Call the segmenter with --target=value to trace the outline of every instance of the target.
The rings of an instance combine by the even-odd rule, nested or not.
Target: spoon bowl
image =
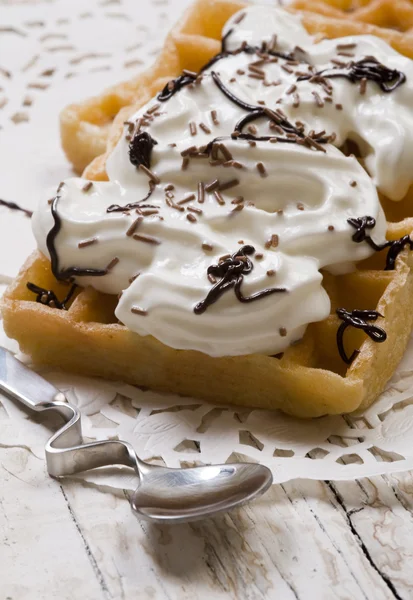
[[[140,484],[131,498],[132,509],[140,516],[159,522],[185,522],[207,517],[222,511],[227,511],[235,507],[250,501],[264,493],[270,486],[272,482],[272,475],[268,468],[261,465],[246,463],[211,466],[203,466],[185,469],[170,469],[159,467],[152,467],[146,472],[141,474]]]

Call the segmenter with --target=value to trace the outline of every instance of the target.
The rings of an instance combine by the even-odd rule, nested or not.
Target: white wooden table
[[[118,600],[125,599],[212,600],[218,598],[245,600],[273,599],[280,600],[380,600],[413,598],[413,478],[411,473],[388,477],[379,477],[353,482],[326,483],[302,480],[274,486],[270,492],[253,504],[207,521],[178,526],[160,526],[137,520],[131,512],[124,493],[102,489],[79,481],[56,482],[47,476],[44,462],[24,446],[3,445],[0,433],[0,600]],[[42,18],[47,20],[57,5],[62,8],[62,18],[54,20],[54,35],[76,14],[69,0],[35,0],[23,5],[21,1],[0,0],[0,25],[16,23],[15,4],[25,11],[21,19],[25,34],[2,30],[2,34],[13,35],[14,54],[0,56],[0,66],[13,62],[17,50],[37,35],[34,3],[41,6]],[[67,168],[62,155],[58,155],[57,127],[46,131],[46,136],[56,136],[50,155],[39,157],[22,143],[24,135],[17,139],[13,152],[23,152],[26,170],[30,160],[43,164],[52,157],[58,161],[47,173],[39,167],[36,171],[49,183],[58,181]],[[85,85],[76,92],[81,97],[112,81],[102,65],[89,72]],[[27,174],[17,181],[13,173],[2,174],[2,194],[11,193],[17,187],[20,195],[25,194],[24,185],[34,182]],[[113,10],[112,21],[118,19],[126,0],[96,0],[94,4],[106,11]],[[166,28],[168,16],[164,14],[168,0],[151,0],[157,11],[143,15],[148,19],[152,13]],[[117,71],[117,79],[126,77],[137,61],[127,59]],[[57,115],[56,98],[65,78],[56,87],[51,86],[50,110]],[[0,400],[0,430],[8,418]],[[96,15],[78,11],[79,23]],[[37,88],[34,109],[41,104],[42,88]],[[10,111],[7,119],[15,118],[10,102],[2,111]],[[10,265],[2,256],[1,273]],[[98,41],[99,32],[89,29]]]
[[[157,525],[135,519],[124,494],[101,491],[77,481],[60,483],[47,478],[44,464],[23,447],[3,448],[0,443],[1,488],[0,493],[0,600],[110,600],[133,599],[208,600],[218,598],[242,600],[275,599],[280,600],[301,599],[379,600],[413,598],[413,478],[411,473],[390,477],[379,477],[356,482],[324,483],[300,480],[277,486],[255,503],[222,516],[201,522],[171,526]]]

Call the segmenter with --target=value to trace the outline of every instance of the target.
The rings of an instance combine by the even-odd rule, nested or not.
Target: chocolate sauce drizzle
[[[226,56],[230,53],[227,49],[227,43],[229,36],[233,33],[234,29],[232,28],[222,37],[221,44],[221,53],[216,56]],[[203,69],[207,68],[204,65]]]
[[[351,365],[354,360],[359,353],[359,350],[354,350],[350,357],[348,357],[344,349],[343,336],[346,329],[351,326],[364,331],[374,342],[381,343],[387,340],[387,334],[383,329],[377,326],[367,322],[368,321],[375,321],[383,315],[373,310],[353,310],[350,312],[342,308],[338,308],[336,312],[338,316],[343,322],[340,326],[337,332],[337,345],[340,356],[346,364]]]
[[[27,215],[25,216],[32,217],[33,212],[20,206],[16,203],[7,201],[0,199],[0,205],[8,208],[12,210],[23,212],[23,213]]]
[[[157,99],[162,102],[166,102],[167,101],[183,88],[195,81],[196,77],[188,74],[184,74],[172,80],[167,83],[161,92],[157,95]]]
[[[293,53],[285,53],[269,49],[267,43],[263,42],[261,46],[252,46],[244,42],[241,47],[233,51],[227,50],[227,43],[229,36],[234,32],[231,28],[223,37],[221,43],[221,51],[213,57],[200,69],[199,74],[203,73],[222,59],[242,52],[247,54],[264,53],[274,57],[278,57],[287,60],[297,60],[300,62],[305,62],[301,52],[299,58]],[[186,73],[168,82],[162,91],[158,94],[157,99],[162,102],[168,101],[173,96],[184,87],[195,82],[198,75],[191,75]]]
[[[317,144],[325,144],[330,142],[330,136],[326,135],[316,135],[310,138],[305,132],[296,127],[284,116],[282,116],[277,112],[267,108],[255,107],[254,110],[242,118],[236,125],[234,131],[240,134],[237,139],[243,139],[259,141],[268,141],[276,137],[278,141],[292,143],[297,143],[297,138],[301,138],[302,142],[308,141],[307,145],[311,145],[311,141]],[[296,138],[284,138],[277,136],[255,136],[251,134],[243,134],[242,132],[245,126],[263,117],[266,117],[279,126],[287,134],[294,134]]]
[[[337,68],[325,69],[319,72],[313,74],[300,76],[297,80],[302,81],[310,79],[313,77],[321,76],[327,78],[336,78],[338,77],[347,78],[350,82],[355,83],[364,79],[372,81],[378,84],[382,91],[386,93],[390,93],[405,82],[406,78],[405,74],[395,69],[390,69],[381,63],[373,56],[369,56],[355,62],[351,61],[345,68]]]
[[[159,143],[147,132],[140,132],[133,137],[129,145],[129,159],[132,165],[138,167],[142,165],[149,169],[151,165],[151,156],[153,147]]]
[[[57,205],[60,198],[58,194],[54,199],[51,206],[51,213],[54,220],[54,224],[52,228],[49,232],[46,239],[46,244],[50,255],[52,272],[56,278],[61,281],[73,280],[73,277],[78,276],[103,276],[108,273],[108,269],[95,269],[89,268],[71,267],[60,270],[59,267],[59,258],[55,246],[56,238],[61,229],[62,224],[61,219],[57,211]]]
[[[221,79],[215,71],[212,71],[211,74],[213,80],[222,93],[230,100],[235,104],[241,108],[245,110],[250,112],[252,111],[259,110],[259,107],[248,103],[244,101],[239,98],[234,94],[223,84]]]
[[[248,103],[237,96],[225,86],[220,77],[215,71],[211,71],[211,76],[214,82],[223,94],[236,105],[249,113],[239,121],[235,128],[235,132],[240,133],[247,124],[266,116],[284,130],[285,134],[293,134],[297,137],[287,140],[277,137],[278,141],[288,141],[288,143],[297,143],[300,139],[306,141],[303,145],[324,151],[318,144],[329,143],[329,136],[319,136],[311,139],[301,130],[296,127],[284,116],[280,115],[275,111]],[[269,56],[278,57],[288,60],[297,60],[306,63],[301,51],[297,57],[294,53],[283,53],[268,48],[268,44],[264,41],[261,47],[251,46],[244,42],[236,51],[227,51],[226,41],[233,30],[232,29],[222,38],[222,50],[200,69],[200,74],[224,58],[241,53],[253,54],[257,53],[261,55],[265,53]],[[184,74],[168,83],[156,99],[162,102],[166,101],[185,86],[195,82],[199,75],[193,74]],[[267,141],[277,136],[254,137],[250,135],[243,138],[260,141]]]
[[[284,116],[268,108],[264,108],[247,103],[238,97],[224,85],[217,73],[213,71],[211,74],[213,80],[222,93],[231,101],[241,108],[250,112],[238,122],[235,127],[235,132],[242,133],[243,128],[248,124],[265,116],[281,127],[286,134],[294,134],[296,138],[285,139],[277,137],[278,141],[287,141],[290,143],[296,143],[298,138],[309,141],[309,146],[311,142],[304,132],[296,127]],[[243,139],[249,139],[259,141],[267,141],[277,136],[272,136],[258,137],[246,134],[245,133]],[[310,138],[317,144],[328,143],[329,138],[325,136],[320,136],[316,138]]]
[[[127,204],[123,206],[116,204],[110,205],[106,210],[107,213],[118,212],[125,212],[132,209],[142,207],[144,206],[141,203],[149,199],[153,192],[154,188],[150,187],[148,194],[142,199],[138,201],[131,203]]]
[[[395,262],[398,256],[405,246],[409,246],[411,251],[413,248],[413,241],[408,234],[397,240],[388,243],[389,251],[387,255],[386,262],[386,266],[385,270],[395,270]]]
[[[62,310],[68,310],[68,303],[72,298],[78,285],[73,284],[65,298],[60,302],[55,293],[51,290],[48,290],[30,282],[26,284],[29,290],[37,295],[36,302],[37,302],[50,307],[51,308],[56,308]]]
[[[376,224],[376,220],[370,216],[365,216],[357,218],[351,218],[346,221],[357,230],[353,235],[352,238],[357,244],[365,241],[376,251],[381,251],[387,248],[389,249],[386,259],[386,265],[384,271],[395,270],[395,262],[398,256],[405,247],[408,246],[413,250],[413,241],[408,234],[397,240],[392,241],[388,241],[381,245],[376,244],[367,233],[366,229],[373,229]]]
[[[234,289],[235,295],[238,300],[243,303],[248,303],[275,293],[287,292],[286,288],[268,288],[258,292],[250,296],[244,296],[241,290],[241,286],[244,279],[244,275],[248,275],[253,269],[253,263],[249,257],[255,253],[255,247],[248,245],[242,247],[230,257],[225,259],[218,264],[211,265],[207,270],[207,274],[215,278],[222,279],[214,285],[205,299],[197,304],[194,308],[194,313],[198,315],[202,314],[224,294],[227,290]]]

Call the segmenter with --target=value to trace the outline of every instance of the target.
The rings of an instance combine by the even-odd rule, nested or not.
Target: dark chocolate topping
[[[353,310],[350,312],[342,308],[338,308],[336,312],[338,316],[343,322],[340,326],[337,332],[337,343],[340,356],[346,364],[351,365],[360,351],[355,349],[349,358],[344,349],[343,336],[346,329],[350,326],[360,329],[366,332],[369,337],[376,342],[381,343],[387,340],[387,334],[383,329],[377,326],[367,322],[368,321],[376,321],[379,317],[383,317],[377,311],[371,310]]]
[[[52,308],[56,308],[62,310],[68,310],[67,304],[73,296],[78,285],[73,284],[65,298],[60,302],[55,293],[51,290],[48,290],[30,282],[26,284],[28,289],[37,295],[36,302],[46,305]]]
[[[374,57],[369,56],[355,62],[351,61],[346,67],[338,68],[325,69],[314,74],[305,75],[298,77],[298,81],[308,80],[315,76],[321,76],[325,78],[333,78],[342,77],[346,78],[353,83],[364,80],[369,80],[377,83],[383,92],[388,93],[393,91],[399,86],[403,84],[406,80],[405,74],[395,69],[390,69],[381,63]]]
[[[125,212],[131,209],[138,208],[143,206],[141,203],[149,199],[153,192],[154,187],[150,187],[148,194],[142,199],[138,201],[122,206],[115,204],[109,206],[106,211],[107,213],[116,212]]]
[[[95,269],[89,268],[71,267],[60,270],[59,267],[59,260],[55,245],[56,238],[61,229],[62,223],[59,215],[57,211],[57,206],[60,196],[57,195],[54,199],[51,206],[51,211],[54,221],[54,225],[47,235],[46,242],[50,257],[52,271],[56,279],[64,281],[67,280],[72,280],[74,276],[103,276],[107,274],[108,269]]]
[[[376,251],[381,251],[387,248],[389,249],[386,259],[386,264],[385,269],[386,271],[395,269],[395,262],[399,254],[408,245],[412,251],[413,249],[413,240],[407,235],[404,236],[397,240],[388,241],[381,245],[376,244],[366,232],[367,229],[373,229],[377,223],[372,216],[363,216],[363,217],[347,219],[347,222],[356,229],[356,231],[351,238],[357,243],[365,241]]]
[[[387,256],[386,261],[386,265],[385,270],[395,270],[395,263],[396,259],[405,246],[409,246],[411,251],[413,248],[413,241],[408,234],[397,240],[388,243],[389,250]]]
[[[234,103],[241,108],[247,111],[253,111],[259,108],[254,105],[248,103],[239,98],[228,89],[222,82],[220,78],[216,72],[212,70],[211,75],[213,80],[224,95]]]
[[[161,92],[157,95],[157,99],[162,102],[166,102],[168,100],[183,88],[190,84],[194,82],[196,78],[192,75],[188,74],[183,74],[172,80],[167,83]]]
[[[227,42],[229,37],[233,32],[233,29],[231,29],[222,37],[221,46],[221,52],[220,54],[225,56],[226,55],[228,54],[227,46]],[[203,69],[207,68],[204,65]]]
[[[9,209],[19,211],[25,213],[28,217],[32,217],[33,212],[18,205],[18,204],[0,199],[0,205],[9,208]]]
[[[275,123],[287,134],[293,134],[297,137],[288,140],[289,143],[296,143],[298,138],[306,141],[305,146],[325,151],[319,144],[330,143],[330,136],[323,136],[309,137],[300,129],[296,127],[284,116],[280,115],[275,111],[248,103],[237,96],[223,84],[222,80],[216,72],[212,70],[211,77],[222,93],[232,102],[250,113],[239,121],[235,128],[235,133],[242,133],[243,128],[248,124],[255,120],[266,116]],[[233,30],[230,30],[224,37],[222,41],[222,51],[214,57],[201,69],[200,74],[223,58],[243,52],[250,54],[258,53],[261,57],[263,52],[268,57],[279,57],[290,61],[294,61],[298,64],[302,62],[306,62],[301,52],[298,58],[292,53],[284,53],[269,49],[267,44],[263,43],[262,47],[256,47],[248,45],[244,42],[239,49],[231,52],[226,50],[226,40]],[[196,80],[195,74],[184,74],[167,84],[163,91],[156,97],[161,101],[166,101],[182,88]],[[265,141],[269,141],[276,136],[255,138],[250,136],[243,139]],[[276,138],[280,141],[288,141],[281,138]]]
[[[287,118],[283,117],[274,111],[265,108],[255,107],[252,111],[241,119],[235,126],[235,131],[239,133],[238,139],[244,139],[258,141],[268,141],[276,137],[278,141],[292,143],[296,143],[298,138],[304,140],[308,138],[304,131],[293,125]],[[277,125],[287,134],[293,134],[297,137],[288,138],[284,138],[277,136],[258,136],[251,134],[243,134],[242,132],[245,126],[263,117],[267,117],[271,121]],[[318,144],[329,143],[329,136],[322,135],[320,136],[316,135],[312,140]]]
[[[207,270],[207,274],[213,280],[221,278],[210,291],[205,299],[197,304],[194,308],[195,314],[199,315],[205,312],[209,306],[213,304],[227,291],[233,288],[237,299],[243,303],[248,303],[275,293],[287,292],[286,288],[268,288],[258,292],[250,296],[244,296],[241,290],[241,286],[244,279],[244,275],[248,275],[253,269],[253,264],[249,256],[255,253],[255,248],[247,244],[241,248],[231,256],[224,259],[218,264],[211,265]]]
[[[150,170],[151,162],[151,156],[153,147],[159,143],[147,132],[140,132],[133,137],[129,145],[129,157],[131,164],[137,167],[143,165]]]

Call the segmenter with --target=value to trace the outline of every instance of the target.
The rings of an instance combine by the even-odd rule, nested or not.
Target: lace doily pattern
[[[218,407],[192,399],[163,395],[122,384],[45,371],[46,378],[67,395],[68,400],[78,405],[83,415],[85,437],[96,440],[121,438],[132,443],[141,458],[172,467],[197,463],[218,463],[239,459],[261,462],[271,468],[276,482],[302,477],[317,479],[348,479],[413,468],[413,341],[396,374],[381,398],[363,414],[303,421],[275,412]],[[153,0],[145,2],[144,24],[140,22],[136,0],[91,0],[86,4],[78,0],[69,3],[56,0],[52,2],[25,2],[23,7],[15,3],[4,8],[0,34],[0,155],[2,163],[0,198],[18,203],[28,209],[35,208],[38,197],[71,172],[59,145],[58,112],[67,103],[92,95],[108,85],[129,77],[154,60],[168,28],[191,0]],[[0,206],[0,284],[9,281],[34,247],[29,218]],[[22,446],[42,458],[44,444],[50,433],[47,425],[31,418],[10,400],[0,398],[0,446]],[[82,476],[93,482],[108,486],[134,489],[136,482],[126,470],[120,469],[113,473],[99,472]],[[16,352],[19,348],[2,334],[0,342]]]

